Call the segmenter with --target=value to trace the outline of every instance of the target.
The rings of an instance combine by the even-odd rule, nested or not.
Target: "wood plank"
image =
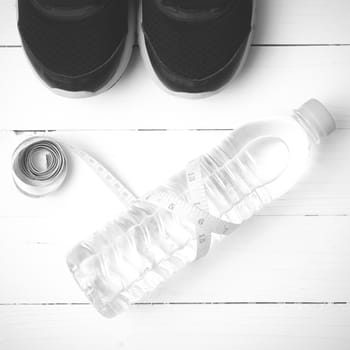
[[[342,277],[349,274],[349,206],[350,200],[349,169],[343,166],[347,160],[350,138],[350,130],[338,130],[336,135],[314,152],[312,165],[298,185],[291,192],[268,208],[253,220],[245,224],[237,234],[229,238],[206,259],[186,269],[160,290],[151,300],[164,302],[175,301],[301,301],[348,300],[350,282]],[[101,227],[123,209],[114,196],[79,159],[71,158],[72,171],[64,187],[54,195],[37,200],[23,196],[13,185],[11,175],[11,156],[16,145],[31,134],[26,133],[18,135],[3,131],[0,135],[0,158],[5,165],[0,174],[0,194],[5,200],[0,201],[0,244],[3,248],[0,260],[0,266],[12,266],[0,270],[2,285],[0,292],[0,303],[27,302],[85,302],[84,298],[74,283],[65,266],[64,257],[72,245]],[[171,131],[157,132],[103,131],[97,132],[70,132],[52,133],[58,140],[76,145],[90,152],[123,178],[138,193],[142,194],[157,186],[171,175],[183,168],[187,161],[209,149],[227,134],[221,131]],[[303,215],[327,215],[322,217],[313,217]],[[175,142],[179,148],[174,152]]]
[[[321,0],[296,0],[292,1],[286,0],[257,0],[255,44],[266,44],[270,45],[291,44],[339,44],[350,43],[349,25],[350,5],[347,0],[337,0],[333,1]],[[0,45],[20,45],[20,40],[17,32],[16,23],[16,4],[17,0],[2,0],[0,4]]]
[[[350,329],[349,297],[350,283],[344,276],[349,276],[350,171],[347,167],[350,132],[348,84],[350,47],[254,47],[246,68],[241,77],[221,94],[206,100],[192,101],[177,99],[165,94],[149,80],[137,55],[121,83],[105,95],[85,101],[71,101],[54,96],[35,80],[20,48],[0,48],[0,91],[2,95],[0,129],[124,129],[128,131],[70,132],[53,133],[59,140],[72,142],[90,151],[124,179],[140,195],[156,186],[185,165],[187,161],[214,145],[226,134],[221,131],[183,131],[183,129],[232,129],[244,122],[285,114],[311,96],[322,99],[337,117],[339,131],[313,154],[313,162],[300,183],[283,198],[275,202],[212,252],[207,258],[188,267],[163,286],[147,303],[158,303],[162,305],[137,305],[127,314],[112,321],[105,321],[90,307],[68,273],[64,260],[65,254],[74,243],[99,228],[123,209],[110,192],[76,159],[72,159],[72,171],[66,184],[56,195],[39,200],[27,199],[14,189],[10,175],[11,154],[16,144],[29,134],[14,136],[0,131],[0,158],[3,166],[0,175],[0,280],[0,348],[5,350],[81,348],[88,349],[200,348],[241,349],[348,349]],[[258,0],[256,45],[333,45],[350,43],[349,19],[350,3],[346,0],[327,1],[323,0]],[[2,0],[0,4],[0,46],[20,45],[15,25],[15,0]],[[167,132],[134,132],[129,130],[154,128],[182,130]],[[163,305],[168,302],[181,303],[195,303],[199,305]],[[306,302],[331,303],[322,305],[302,305]],[[280,305],[286,302],[298,302],[298,305]],[[266,301],[277,305],[254,304]],[[248,306],[231,303],[251,302]],[[63,305],[42,305],[44,302]],[[215,302],[221,305],[201,305]]]
[[[129,313],[113,320],[104,320],[86,307],[47,306],[35,307],[24,306],[20,307],[0,307],[0,345],[3,350],[14,350],[28,348],[38,350],[71,348],[93,350],[97,348],[106,350],[125,349],[162,349],[176,350],[180,348],[189,349],[211,349],[215,347],[225,350],[237,349],[244,350],[254,350],[258,348],[276,350],[282,348],[286,350],[298,349],[302,350],[311,349],[327,350],[333,348],[340,350],[349,349],[350,333],[350,312],[347,306],[238,306],[206,305],[208,306],[139,306]]]
[[[350,75],[350,47],[254,47],[242,75],[222,92],[210,98],[197,100],[182,99],[168,94],[158,87],[146,72],[142,63],[137,56],[125,76],[118,85],[108,92],[95,98],[79,100],[62,98],[53,94],[37,79],[28,65],[21,49],[0,50],[0,65],[2,69],[2,77],[0,81],[0,90],[2,94],[1,114],[2,116],[1,127],[7,129],[49,129],[182,129],[235,129],[239,124],[276,115],[289,115],[291,111],[311,97],[317,97],[326,104],[336,117],[339,128],[348,128],[350,124],[350,101],[347,95],[350,88],[350,80],[345,78]]]
[[[0,46],[16,45],[20,45],[20,40],[17,29],[17,19],[16,6],[17,0],[2,0],[0,4]]]
[[[170,177],[183,169],[190,160],[206,152],[221,142],[230,133],[222,131],[154,131],[150,132],[122,131],[88,131],[84,132],[71,132],[49,133],[64,143],[76,145],[94,155],[123,180],[140,196],[166,182]],[[0,132],[0,156],[6,165],[0,175],[1,182],[0,187],[1,193],[8,201],[0,201],[0,217],[56,218],[60,216],[62,201],[66,202],[63,215],[71,217],[78,215],[76,207],[84,215],[88,213],[97,218],[104,219],[111,217],[122,208],[114,196],[85,164],[75,157],[71,159],[72,172],[62,190],[56,194],[37,201],[23,196],[13,185],[11,173],[11,158],[14,150],[19,143],[33,134],[25,133],[17,136],[10,132]],[[310,166],[295,187],[282,198],[273,202],[259,215],[350,215],[350,168],[346,167],[350,145],[350,129],[338,130],[321,145],[315,148],[310,159]],[[83,201],[83,197],[92,200]]]
[[[343,302],[349,301],[350,283],[349,279],[344,277],[350,274],[350,237],[349,233],[350,217],[256,217],[241,227],[237,232],[213,249],[212,253],[204,259],[187,267],[181,271],[149,298],[145,302],[305,302]],[[0,276],[1,282],[0,303],[85,303],[86,299],[75,284],[65,264],[65,255],[80,239],[92,233],[99,226],[89,225],[94,219],[84,219],[80,216],[67,218],[63,215],[59,220],[19,218],[0,220],[0,243],[2,250],[0,257]]]
[[[347,300],[350,287],[349,280],[342,277],[349,274],[349,238],[348,229],[350,222],[349,205],[350,201],[349,170],[345,167],[350,139],[348,130],[338,130],[336,135],[328,140],[320,149],[314,152],[313,163],[300,183],[288,194],[241,228],[238,234],[230,238],[206,259],[190,267],[176,277],[153,297],[152,301],[264,301]],[[4,166],[0,175],[0,194],[5,200],[0,201],[0,244],[3,248],[0,260],[0,266],[12,266],[0,270],[2,285],[0,292],[0,302],[81,302],[85,300],[66,269],[64,257],[72,245],[103,226],[106,221],[116,216],[123,208],[109,191],[84,164],[74,157],[71,161],[72,171],[64,187],[54,195],[37,200],[23,196],[13,185],[11,175],[11,156],[16,145],[30,134],[17,135],[3,131],[0,135],[0,157]],[[209,149],[225,136],[225,132],[168,131],[164,132],[101,131],[97,132],[63,132],[50,134],[59,140],[77,145],[90,152],[123,178],[138,193],[142,194],[162,183],[171,175],[183,168],[187,161]],[[303,215],[328,215],[323,217],[309,217]],[[175,142],[179,148],[174,152]]]

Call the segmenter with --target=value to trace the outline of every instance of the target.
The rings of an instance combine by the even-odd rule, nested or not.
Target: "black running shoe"
[[[122,75],[131,57],[135,34],[135,13],[132,0],[18,0],[18,26],[22,40],[24,49],[31,63],[39,75],[54,91],[67,96],[76,97],[88,96],[105,91],[114,85]]]
[[[172,91],[182,93],[208,93],[219,89],[238,73],[244,62],[251,43],[254,6],[254,0],[141,0],[139,38],[142,55],[147,64],[165,86]]]

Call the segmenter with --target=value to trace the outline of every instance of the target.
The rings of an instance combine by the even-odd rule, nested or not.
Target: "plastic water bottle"
[[[196,259],[197,245],[197,237],[194,225],[148,202],[146,197],[135,202],[129,210],[90,238],[76,246],[69,255],[67,260],[69,267],[80,287],[100,313],[107,317],[112,317],[127,309],[130,304],[137,302],[180,269]],[[211,213],[235,223],[240,223],[249,218],[271,202],[285,193],[296,183],[305,168],[311,148],[335,130],[336,125],[334,119],[322,104],[315,100],[310,100],[290,116],[266,121],[261,121],[246,125],[235,131],[217,147],[200,159],[204,183]],[[177,194],[182,199],[190,202],[185,170],[171,179],[167,185],[155,190],[170,191]],[[222,239],[213,233],[213,241]]]

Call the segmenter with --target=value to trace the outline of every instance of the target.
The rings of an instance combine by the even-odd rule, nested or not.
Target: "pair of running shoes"
[[[108,90],[120,79],[127,67],[137,40],[144,61],[154,77],[170,92],[178,94],[205,95],[217,91],[237,75],[244,64],[251,43],[254,13],[254,0],[18,0],[18,26],[25,52],[35,70],[43,81],[54,91],[62,95],[74,97],[82,97],[94,95]]]

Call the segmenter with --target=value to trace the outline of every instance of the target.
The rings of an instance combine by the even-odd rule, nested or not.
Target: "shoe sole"
[[[134,0],[129,0],[128,3],[129,4],[128,11],[128,33],[125,40],[125,45],[123,53],[118,68],[113,76],[103,87],[98,90],[94,92],[88,91],[69,91],[51,87],[44,82],[33,67],[26,54],[24,52],[26,59],[34,73],[45,86],[50,90],[57,95],[64,97],[73,98],[86,98],[99,95],[111,89],[122,77],[127,68],[132,56],[133,50],[136,40],[135,41],[137,27],[136,22],[136,8]],[[18,1],[17,3],[17,22],[18,20]]]
[[[142,27],[142,23],[143,19],[142,14],[142,0],[141,0],[138,13],[138,43],[142,59],[145,65],[147,70],[152,77],[152,79],[161,89],[169,94],[174,96],[181,97],[189,99],[200,99],[210,97],[219,93],[224,89],[225,89],[228,83],[236,79],[243,69],[247,60],[252,43],[255,30],[255,28],[256,0],[253,0],[253,6],[251,26],[252,28],[251,33],[250,33],[242,59],[236,71],[230,80],[220,88],[214,91],[200,93],[182,92],[178,92],[170,89],[161,82],[157,75],[149,58],[146,46],[146,42]]]

